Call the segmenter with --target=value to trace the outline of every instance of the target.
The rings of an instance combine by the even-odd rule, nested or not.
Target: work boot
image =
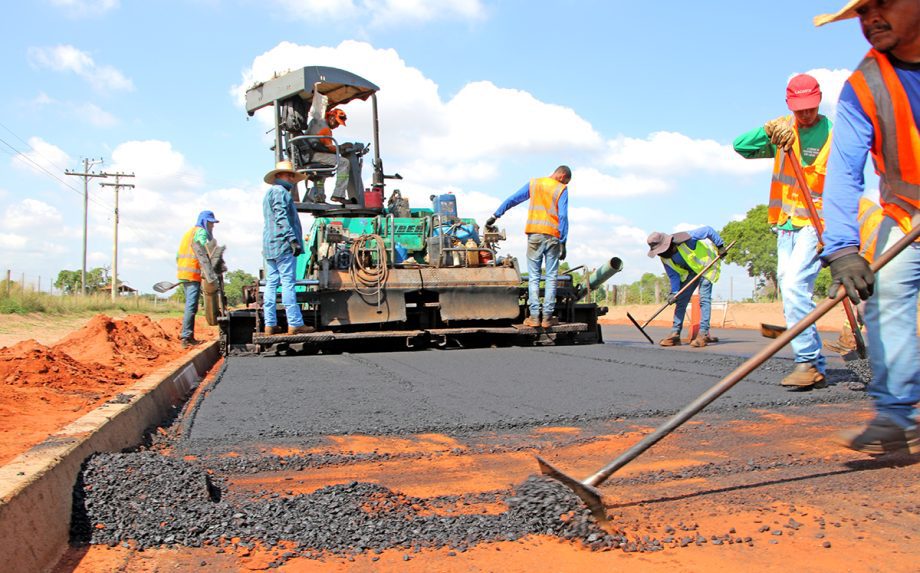
[[[690,346],[698,348],[705,347],[707,344],[707,336],[702,333],[698,333],[696,337],[690,342]]]
[[[788,388],[798,388],[802,389],[811,388],[822,388],[826,386],[826,379],[824,374],[821,374],[813,364],[806,362],[797,363],[792,372],[782,380],[781,385]]]
[[[835,441],[847,448],[857,451],[872,454],[882,454],[901,451],[913,454],[920,453],[920,431],[916,425],[909,429],[902,428],[884,416],[878,416],[863,429],[853,429],[838,433],[835,437]]]
[[[276,326],[264,326],[264,335],[269,336],[277,335],[282,333],[282,327],[274,325]]]
[[[538,315],[532,315],[524,319],[523,325],[526,327],[530,327],[535,328],[540,327],[541,323]]]
[[[559,324],[559,319],[554,316],[550,316],[544,318],[541,323],[541,328],[547,329]]]
[[[186,338],[181,340],[181,348],[186,349],[201,344],[201,341],[196,340],[193,336],[192,338]]]
[[[659,341],[659,345],[664,347],[679,346],[681,345],[680,334],[679,332],[673,332],[667,336]]]
[[[311,326],[305,325],[302,325],[294,327],[289,327],[288,332],[289,335],[294,335],[305,334],[315,332],[315,328]]]
[[[832,342],[824,341],[823,346],[828,349],[841,354],[846,354],[856,349],[857,346],[855,337],[849,325],[845,324],[842,329],[839,337],[837,340]]]

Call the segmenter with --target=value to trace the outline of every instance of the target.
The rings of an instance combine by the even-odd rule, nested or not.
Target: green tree
[[[818,299],[826,297],[832,281],[829,267],[823,267],[820,271],[816,279],[813,293],[814,297]]]
[[[81,270],[61,270],[58,275],[53,285],[65,294],[77,294],[81,292],[82,288]],[[108,284],[108,272],[106,268],[98,267],[86,272],[86,282],[87,292],[94,292]]]
[[[242,292],[244,286],[251,285],[257,282],[258,278],[240,269],[229,272],[225,275],[224,289],[227,299],[228,306],[235,306],[241,304],[243,299]]]
[[[767,283],[777,285],[777,257],[776,238],[768,221],[766,205],[758,205],[747,212],[745,220],[729,222],[719,233],[726,244],[737,241],[725,258],[725,262],[737,264],[745,268],[750,276],[758,281],[758,286],[762,286]]]

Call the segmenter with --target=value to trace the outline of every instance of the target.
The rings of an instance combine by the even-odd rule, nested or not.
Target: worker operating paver
[[[671,290],[668,296],[668,304],[676,304],[671,333],[658,343],[662,346],[676,346],[681,344],[680,336],[683,326],[687,305],[695,288],[688,288],[678,297],[678,293],[716,258],[724,256],[726,251],[722,239],[714,229],[708,226],[703,226],[688,232],[680,232],[672,235],[660,232],[651,233],[647,240],[649,247],[648,256],[653,259],[656,255],[660,257],[670,282]],[[720,263],[716,262],[699,279],[700,310],[701,314],[699,331],[689,345],[696,347],[703,347],[718,340],[710,336],[711,300],[712,285],[719,279]]]
[[[918,347],[916,310],[920,285],[920,242],[915,242],[874,276],[865,258],[860,253],[859,200],[865,188],[863,172],[869,153],[880,177],[880,198],[884,217],[877,230],[876,254],[882,252],[920,224],[920,166],[918,162],[920,114],[920,0],[853,0],[835,14],[816,17],[816,25],[856,17],[871,48],[842,89],[838,107],[840,131],[835,133],[828,169],[824,260],[829,263],[834,282],[833,293],[842,284],[853,302],[867,298],[865,314],[869,339],[869,353],[873,376],[868,389],[875,402],[876,416],[866,427],[840,435],[841,442],[851,449],[875,454],[904,449],[920,453],[917,404],[920,400],[920,353]]]
[[[733,145],[736,152],[747,159],[774,158],[774,165],[768,207],[768,221],[777,231],[777,275],[787,326],[795,324],[816,307],[812,298],[815,281],[820,270],[817,233],[810,219],[807,204],[797,183],[794,169],[785,151],[790,148],[800,160],[806,181],[819,214],[831,137],[831,121],[817,111],[822,95],[817,79],[801,73],[790,80],[786,89],[786,102],[793,115],[776,118],[736,138]],[[816,326],[812,324],[791,342],[797,358],[795,368],[780,382],[784,386],[794,388],[823,387],[826,382],[826,361],[821,352],[822,346]]]
[[[566,245],[568,229],[568,185],[572,176],[570,167],[563,165],[556,168],[552,175],[531,180],[505,201],[486,222],[486,226],[492,226],[507,210],[529,199],[529,207],[525,232],[528,238],[527,257],[528,261],[529,309],[530,314],[524,321],[525,326],[549,328],[559,323],[554,315],[559,261],[566,259]],[[544,301],[542,305],[542,322],[539,295],[540,272],[545,260],[545,274]]]

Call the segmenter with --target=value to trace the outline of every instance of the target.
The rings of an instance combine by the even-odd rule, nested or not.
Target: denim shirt
[[[264,220],[263,235],[263,258],[274,260],[283,255],[292,253],[291,241],[298,240],[303,247],[303,233],[300,220],[290,193],[282,181],[276,180],[276,184],[269,188],[264,198],[262,207]]]

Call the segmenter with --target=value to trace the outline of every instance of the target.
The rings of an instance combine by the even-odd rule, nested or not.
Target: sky
[[[413,207],[429,207],[431,194],[455,193],[461,216],[483,220],[532,177],[548,176],[558,164],[570,165],[568,262],[595,266],[616,255],[625,268],[612,282],[630,283],[646,272],[663,273],[660,261],[647,258],[646,236],[653,231],[675,232],[709,224],[717,230],[767,200],[772,161],[743,159],[732,151],[733,138],[787,112],[784,100],[786,82],[797,73],[812,73],[825,92],[820,111],[832,118],[841,85],[869,48],[854,20],[814,29],[811,17],[841,8],[843,0],[744,2],[721,0],[664,3],[580,0],[565,3],[516,0],[36,0],[8,5],[0,48],[5,79],[0,103],[0,270],[45,290],[61,269],[80,270],[83,251],[83,180],[64,171],[83,172],[83,158],[104,160],[91,170],[136,174],[119,194],[118,273],[122,282],[147,293],[155,282],[175,278],[175,249],[202,209],[212,209],[220,220],[213,234],[226,247],[227,266],[256,274],[261,265],[263,175],[273,167],[270,110],[248,118],[243,106],[245,89],[276,74],[310,65],[338,66],[379,85],[380,150],[386,173],[401,173],[403,181],[388,181],[387,194],[398,187]],[[87,269],[113,264],[115,193],[98,178],[89,180]],[[336,130],[337,141],[372,141],[370,104],[348,103],[348,125]],[[738,266],[726,265],[714,290],[715,299],[750,297],[755,282]],[[509,236],[500,253],[523,259],[525,204],[498,220]],[[363,171],[366,184],[371,174],[368,160]],[[313,217],[302,214],[305,229]]]

